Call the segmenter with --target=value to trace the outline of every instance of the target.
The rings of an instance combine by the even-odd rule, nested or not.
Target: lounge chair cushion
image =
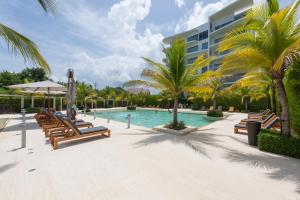
[[[246,128],[246,125],[244,124],[236,124],[235,127],[240,128]]]
[[[78,122],[73,123],[73,125],[78,126],[89,125],[93,125],[91,124],[93,123],[89,122],[80,121]]]
[[[98,127],[89,128],[83,129],[80,130],[80,133],[83,134],[94,133],[92,132],[106,131],[109,129],[107,128],[102,126],[98,126]]]
[[[71,120],[71,122],[77,124],[75,123],[83,122],[85,121],[81,119],[77,119],[75,120]]]

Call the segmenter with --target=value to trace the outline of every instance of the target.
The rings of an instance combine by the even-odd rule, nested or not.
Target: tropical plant
[[[269,103],[269,107],[271,105],[272,109],[276,108],[276,103],[271,104],[269,100],[274,99],[274,98],[272,94],[273,93],[271,89],[273,84],[273,82],[270,78],[265,72],[261,70],[256,70],[258,71],[252,71],[246,74],[232,85],[224,90],[224,92],[228,92],[238,94],[241,98],[241,103],[245,105],[245,110],[248,110],[248,105],[249,101],[252,102],[253,100],[257,100],[257,101],[263,98],[267,98]]]
[[[83,82],[77,82],[76,85],[76,94],[77,100],[82,104],[80,105],[85,107],[83,108],[87,108],[87,102],[90,100],[88,99],[92,99],[97,95],[92,86],[92,85],[87,84]]]
[[[222,73],[243,73],[255,70],[261,68],[265,70],[268,75],[275,83],[281,108],[281,127],[282,133],[288,136],[290,135],[290,117],[286,92],[283,82],[286,69],[290,67],[293,62],[299,57],[300,53],[299,49],[300,43],[300,24],[297,20],[297,11],[300,1],[300,0],[297,0],[286,8],[279,10],[279,4],[277,0],[268,0],[266,4],[259,5],[251,9],[246,16],[243,25],[233,30],[226,35],[224,41],[220,44],[219,49],[221,52],[229,49],[233,50],[232,54],[227,55],[224,59],[221,67]]]
[[[173,127],[178,125],[177,112],[178,107],[179,103],[179,98],[181,93],[189,91],[198,84],[199,78],[198,71],[203,67],[208,65],[209,61],[205,55],[200,55],[192,65],[186,65],[186,59],[185,55],[186,47],[185,42],[182,38],[177,38],[171,45],[168,49],[164,47],[164,51],[166,55],[166,65],[153,61],[147,58],[143,58],[149,65],[149,67],[144,69],[141,76],[147,79],[143,80],[133,80],[128,82],[123,85],[129,87],[139,85],[143,85],[147,87],[151,87],[163,92],[167,93],[174,101],[173,114]]]
[[[221,92],[224,87],[224,83],[222,75],[219,71],[207,71],[199,76],[199,85],[198,85],[191,90],[195,93],[196,93],[196,96],[200,96],[205,100],[203,101],[211,100],[213,106],[215,110],[217,105],[216,99],[221,93]]]
[[[0,24],[0,36],[7,44],[9,48],[13,53],[17,54],[17,53],[21,55],[24,59],[24,61],[29,61],[38,66],[44,69],[48,72],[50,72],[50,68],[49,65],[45,59],[41,54],[36,44],[26,37],[22,35],[16,31],[5,25],[1,23]],[[38,3],[41,5],[45,12],[53,12],[55,7],[55,0],[38,0]]]

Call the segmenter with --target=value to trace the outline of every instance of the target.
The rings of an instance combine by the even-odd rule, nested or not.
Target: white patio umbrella
[[[36,82],[24,84],[20,84],[8,86],[8,88],[19,89],[23,90],[25,92],[29,92],[36,93],[40,92],[43,93],[48,94],[48,108],[50,108],[50,102],[49,95],[54,92],[63,92],[67,91],[65,87],[64,86],[48,80],[46,81]]]

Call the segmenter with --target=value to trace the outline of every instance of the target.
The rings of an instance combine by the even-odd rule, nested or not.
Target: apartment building
[[[201,25],[193,29],[174,35],[164,38],[163,42],[166,44],[171,44],[177,37],[181,37],[185,39],[186,43],[186,60],[187,64],[192,64],[196,60],[198,56],[204,53],[208,56],[215,56],[216,58],[210,65],[203,68],[202,73],[208,70],[217,70],[221,64],[222,60],[231,51],[226,51],[218,53],[217,51],[219,42],[221,42],[224,35],[235,27],[241,24],[242,20],[247,12],[253,5],[253,0],[237,0],[223,9],[208,17],[208,22]],[[232,82],[239,78],[239,76],[231,78],[228,83]]]

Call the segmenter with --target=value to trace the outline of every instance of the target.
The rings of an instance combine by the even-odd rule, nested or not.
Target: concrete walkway
[[[174,136],[169,134],[154,132],[149,129],[136,126],[126,129],[126,124],[112,121],[108,125],[105,119],[94,119],[90,116],[78,116],[97,125],[104,125],[112,130],[112,136],[108,138],[62,145],[60,149],[54,151],[31,116],[27,117],[27,148],[20,149],[21,115],[0,115],[0,118],[11,118],[6,127],[0,134],[0,199],[7,200],[69,200],[97,199],[106,200],[198,200],[202,199],[209,200],[213,199],[222,200],[251,200],[255,199],[272,200],[295,200],[300,199],[300,160],[262,152],[247,145],[247,136],[233,134],[233,125],[246,116],[243,114],[233,114],[225,120],[219,121],[202,128],[198,132],[183,136]]]

